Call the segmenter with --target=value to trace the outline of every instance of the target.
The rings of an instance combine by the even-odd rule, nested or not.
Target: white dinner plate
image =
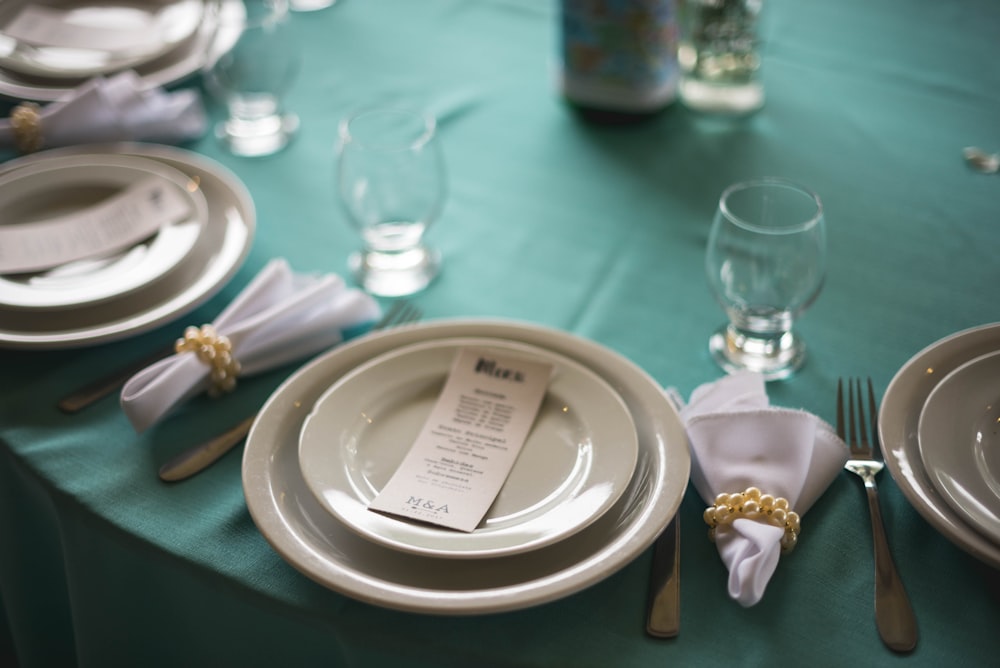
[[[0,306],[30,309],[59,309],[96,303],[127,294],[145,286],[176,268],[191,251],[207,223],[208,207],[199,185],[185,174],[160,162],[142,157],[107,154],[60,156],[39,160],[30,165],[0,174],[0,208],[3,212],[3,224],[22,224],[48,220],[93,206],[146,179],[156,178],[187,202],[190,213],[187,218],[165,225],[150,237],[119,251],[107,253],[101,257],[76,260],[44,271],[0,276]]]
[[[116,154],[139,156],[157,161],[181,172],[199,183],[208,207],[208,221],[192,252],[168,275],[126,295],[84,307],[51,311],[33,311],[0,307],[0,347],[17,348],[72,348],[116,340],[147,331],[187,313],[213,296],[237,271],[249,252],[256,228],[256,215],[252,199],[242,182],[221,164],[189,151],[164,145],[133,143],[120,143],[53,149],[5,163],[0,171],[1,175],[42,160],[64,156]]]
[[[228,50],[238,40],[239,32],[229,26],[238,25],[237,19],[245,13],[242,0],[204,0],[203,13],[195,34],[161,56],[137,65],[134,70],[149,87],[167,87],[177,84],[201,70],[208,61],[210,53]],[[8,68],[0,67],[0,95],[15,99],[48,102],[60,99],[85,82],[89,77],[68,77],[57,79],[36,76],[12,71]]]
[[[948,374],[931,392],[921,413],[918,426],[919,449],[924,466],[937,490],[956,512],[1000,546],[1000,351],[972,359]]]
[[[46,78],[89,77],[136,67],[178,48],[194,35],[202,19],[205,4],[200,0],[106,0],[99,2],[84,0],[61,0],[36,3],[10,2],[11,7],[0,18],[0,66],[13,72]],[[14,31],[19,25],[31,27]]]
[[[690,467],[686,433],[676,409],[656,382],[632,362],[605,347],[561,331],[507,320],[435,320],[379,331],[334,348],[297,371],[272,394],[255,421],[246,443],[243,461],[243,487],[248,508],[261,533],[286,561],[319,584],[357,599],[390,608],[437,614],[478,614],[523,608],[564,597],[612,575],[648,548],[677,511],[687,485]],[[444,559],[410,554],[378,545],[357,535],[323,508],[308,488],[300,471],[297,451],[300,428],[319,397],[342,376],[374,356],[412,343],[459,337],[488,337],[533,345],[576,360],[604,378],[626,402],[637,431],[639,448],[635,474],[621,498],[592,525],[557,543],[525,553],[486,559]]]
[[[390,351],[356,368],[336,382],[318,401],[303,425],[299,446],[300,467],[307,484],[317,498],[339,520],[368,539],[399,550],[445,558],[493,557],[527,551],[559,541],[591,524],[614,504],[630,483],[638,452],[636,430],[626,405],[610,385],[580,363],[539,347],[493,339],[473,338],[424,342]],[[553,375],[531,431],[500,492],[480,525],[471,534],[368,511],[368,506],[393,475],[422,428],[445,383],[456,355],[463,347],[552,364]]]
[[[995,568],[1000,568],[1000,546],[968,524],[964,516],[955,511],[936,489],[922,461],[919,445],[919,419],[927,398],[940,381],[959,366],[984,354],[1000,351],[1000,322],[962,331],[935,342],[913,356],[895,375],[885,392],[879,414],[879,434],[886,466],[906,498],[927,521],[960,548]]]

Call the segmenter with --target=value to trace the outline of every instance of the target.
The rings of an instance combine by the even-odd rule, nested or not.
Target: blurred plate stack
[[[0,4],[0,95],[22,100],[56,101],[88,79],[132,69],[151,87],[173,85],[199,71],[215,51],[228,49],[239,35],[220,28],[223,17],[243,14],[243,4],[237,0],[109,0],[98,2],[90,0],[8,0]]]
[[[140,239],[129,237],[97,254],[34,270],[0,275],[0,348],[69,348],[111,341],[146,331],[185,314],[215,294],[234,274],[248,254],[255,230],[255,205],[242,182],[223,166],[190,151],[163,145],[123,143],[53,149],[10,161],[0,167],[0,208],[4,213],[0,226],[15,226],[36,233],[31,243],[60,245],[63,227],[50,227],[54,221],[67,220],[79,224],[72,216],[84,216],[133,189],[149,183],[148,197],[161,198],[168,195],[184,206],[178,216],[160,222]]]

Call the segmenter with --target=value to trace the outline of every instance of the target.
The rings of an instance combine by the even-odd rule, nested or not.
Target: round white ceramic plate
[[[404,551],[447,558],[478,558],[523,552],[556,542],[588,526],[616,502],[630,482],[639,449],[634,425],[624,402],[606,382],[584,366],[565,357],[537,347],[491,339],[448,339],[410,345],[381,355],[345,375],[321,397],[305,421],[299,442],[299,460],[304,479],[319,501],[344,524],[372,541]],[[531,431],[500,492],[480,525],[471,534],[368,511],[368,506],[392,476],[420,432],[445,383],[457,352],[464,348],[553,364],[553,375]]]
[[[480,614],[529,607],[569,595],[612,575],[649,547],[677,511],[687,485],[690,467],[686,433],[676,409],[656,382],[632,362],[601,345],[557,330],[502,320],[465,320],[432,321],[384,330],[351,341],[310,362],[285,381],[265,403],[247,438],[243,461],[243,488],[249,511],[262,534],[286,561],[316,582],[351,597],[384,607],[436,614]],[[355,534],[320,505],[302,478],[297,454],[299,431],[317,399],[339,378],[372,357],[408,344],[454,337],[488,337],[533,345],[576,360],[604,378],[620,395],[631,412],[638,436],[639,450],[635,472],[623,496],[592,525],[555,544],[521,554],[485,559],[443,559],[409,554],[373,543]]]
[[[136,67],[168,53],[193,37],[202,19],[205,4],[200,0],[121,0],[97,3],[83,0],[68,2],[42,3],[35,11],[50,11],[53,19],[61,18],[64,28],[43,41],[21,42],[7,35],[0,28],[0,66],[14,72],[44,78],[88,77]],[[123,33],[122,45],[109,47],[106,38],[102,44],[101,35]],[[81,42],[80,37],[89,31],[93,33],[93,43]],[[72,34],[71,41],[65,41],[66,34]],[[125,35],[142,37],[137,39]]]
[[[252,199],[241,181],[221,164],[189,151],[164,145],[132,143],[122,143],[54,149],[4,163],[0,175],[44,159],[85,154],[115,154],[145,157],[174,168],[199,183],[208,205],[208,222],[194,249],[178,267],[162,279],[122,297],[109,300],[88,307],[58,311],[31,311],[0,307],[0,346],[11,348],[72,348],[117,340],[149,330],[189,312],[213,296],[237,271],[249,252],[256,228],[255,210]]]
[[[165,87],[177,84],[201,70],[208,60],[210,53],[228,50],[238,38],[239,32],[230,28],[245,11],[242,0],[204,0],[204,8],[200,23],[195,34],[165,54],[136,66],[134,70],[148,87]],[[20,100],[31,100],[41,102],[57,101],[86,81],[89,77],[69,77],[58,79],[35,77],[0,67],[0,95]]]
[[[886,390],[879,413],[879,434],[886,466],[903,493],[913,506],[928,522],[959,547],[993,567],[1000,568],[1000,544],[991,540],[973,527],[944,500],[933,484],[921,458],[918,434],[919,418],[927,398],[940,381],[959,366],[984,354],[1000,351],[1000,324],[989,324],[959,332],[933,343],[912,357],[896,374]]]
[[[1000,546],[1000,351],[972,359],[948,374],[931,392],[921,413],[918,426],[918,441],[923,464],[937,490],[953,509]]]
[[[151,237],[118,251],[96,258],[80,259],[45,271],[0,276],[0,306],[29,309],[60,309],[97,303],[135,291],[160,278],[175,268],[191,252],[207,223],[208,207],[198,183],[183,173],[160,162],[142,157],[107,154],[51,157],[0,175],[0,208],[3,212],[3,223],[28,223],[47,220],[95,205],[127,188],[152,177],[160,180],[188,202],[190,214],[187,218],[164,226]]]

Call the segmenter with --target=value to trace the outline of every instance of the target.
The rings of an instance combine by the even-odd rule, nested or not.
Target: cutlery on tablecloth
[[[847,380],[848,421],[845,430],[843,381],[838,381],[837,398],[837,431],[841,438],[850,446],[851,455],[844,468],[863,479],[868,501],[872,525],[875,571],[875,614],[878,631],[884,643],[891,649],[898,652],[909,652],[915,648],[918,638],[917,624],[907,593],[899,576],[888,545],[881,514],[875,477],[885,466],[878,454],[877,418],[878,414],[871,379],[868,379],[868,409],[871,431],[866,427],[864,404],[860,380]]]
[[[161,466],[158,473],[160,479],[167,482],[176,482],[190,477],[204,470],[235,446],[243,441],[248,434],[256,418],[256,413],[221,433],[184,451]],[[389,308],[381,319],[372,327],[372,331],[419,321],[422,314],[420,309],[405,301],[397,301]]]
[[[680,620],[680,593],[679,572],[680,552],[679,548],[680,538],[679,510],[655,542],[648,597],[646,630],[649,635],[659,638],[673,638],[679,634]]]

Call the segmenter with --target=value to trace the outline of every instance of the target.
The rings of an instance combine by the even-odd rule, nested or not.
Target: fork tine
[[[843,380],[838,378],[837,391],[837,413],[836,417],[837,427],[837,432],[840,438],[846,442],[846,435],[844,422],[843,385]]]
[[[871,378],[868,376],[867,381],[868,388],[869,412],[871,444],[873,451],[879,451],[878,424],[878,413],[874,390]]]
[[[848,436],[847,440],[848,444],[851,448],[852,452],[857,448],[855,407],[854,394],[854,384],[851,378],[847,381],[848,389]]]
[[[858,430],[857,437],[859,445],[866,451],[870,451],[870,446],[867,427],[865,419],[864,398],[862,391],[861,379],[856,379],[855,382],[857,389]]]

